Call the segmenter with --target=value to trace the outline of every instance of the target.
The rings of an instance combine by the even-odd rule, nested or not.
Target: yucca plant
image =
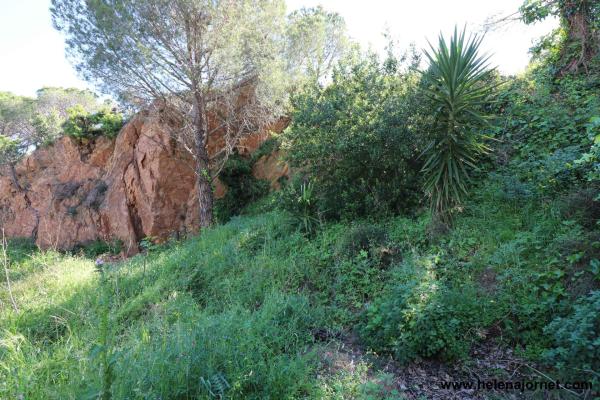
[[[431,50],[424,52],[430,63],[429,69],[424,73],[426,86],[425,93],[435,105],[435,123],[430,142],[424,150],[424,165],[422,171],[425,177],[424,188],[430,199],[433,216],[445,223],[450,223],[453,209],[461,205],[462,199],[467,193],[470,180],[470,170],[474,169],[478,157],[489,150],[485,143],[486,136],[481,133],[481,129],[490,119],[481,112],[483,108],[489,100],[495,86],[491,79],[492,70],[489,66],[489,56],[479,55],[479,49],[483,38],[474,35],[466,39],[464,29],[460,34],[456,28],[449,44],[441,34],[437,49],[430,45]]]

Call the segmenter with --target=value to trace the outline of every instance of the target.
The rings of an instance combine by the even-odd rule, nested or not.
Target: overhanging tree
[[[197,176],[201,228],[212,224],[213,197],[211,183],[218,170],[209,156],[207,144],[210,134],[217,130],[222,132],[226,145],[217,159],[224,160],[240,137],[265,127],[282,113],[285,99],[285,86],[282,82],[283,61],[280,56],[285,24],[284,14],[285,6],[281,0],[52,0],[51,12],[55,27],[65,33],[68,52],[83,77],[109,92],[128,102],[141,105],[161,99],[180,112],[184,123],[182,136],[194,139],[189,147],[195,159],[195,171]]]
[[[558,17],[560,22],[560,27],[551,34],[560,40],[558,44],[560,50],[559,55],[560,59],[554,60],[558,64],[560,76],[572,73],[576,73],[581,70],[588,71],[589,63],[598,55],[600,48],[600,2],[596,0],[526,0],[520,8],[521,19],[528,25],[544,19],[550,15]]]

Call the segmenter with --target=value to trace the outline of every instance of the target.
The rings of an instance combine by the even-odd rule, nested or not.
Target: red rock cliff
[[[159,111],[141,111],[125,125],[115,140],[102,137],[85,144],[64,136],[51,146],[37,150],[16,164],[14,177],[7,168],[0,172],[0,224],[8,237],[32,237],[40,247],[70,248],[75,245],[98,239],[106,240],[119,239],[123,241],[126,253],[131,254],[137,252],[137,244],[144,236],[164,237],[174,234],[184,234],[198,230],[198,208],[196,184],[191,156],[177,144],[170,134],[172,127],[161,121]],[[274,184],[280,176],[289,174],[287,168],[278,164],[272,155],[260,160],[255,171],[256,177],[269,179]],[[267,131],[246,137],[238,146],[240,153],[252,153],[270,136]],[[209,140],[209,149],[214,152],[219,146],[219,137]],[[217,181],[216,196],[222,195],[225,190]],[[285,121],[271,128],[280,132],[285,126]]]

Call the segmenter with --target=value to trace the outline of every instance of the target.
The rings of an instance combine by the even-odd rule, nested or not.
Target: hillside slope
[[[552,349],[565,348],[560,329],[548,329],[560,314],[565,317],[560,324],[577,323],[577,311],[566,300],[595,288],[580,306],[598,308],[598,271],[586,267],[597,254],[581,253],[571,238],[589,235],[578,223],[562,220],[551,203],[540,208],[525,197],[516,197],[500,176],[484,182],[451,233],[440,241],[427,232],[427,214],[411,219],[399,217],[383,223],[328,224],[314,238],[306,238],[283,213],[271,212],[237,218],[186,242],[174,243],[121,262],[103,264],[98,273],[92,259],[47,252],[27,256],[13,243],[11,253],[10,278],[18,312],[12,309],[7,291],[1,291],[0,398],[79,399],[110,392],[115,399],[138,398],[350,399],[457,398],[490,398],[490,391],[441,390],[441,381],[468,380],[477,377],[508,379],[513,372],[531,379],[546,379],[522,366],[530,365],[552,377]],[[569,391],[560,390],[549,394],[568,399]],[[421,359],[453,360],[445,364]],[[596,357],[587,351],[574,357]],[[395,355],[391,364],[384,354]]]

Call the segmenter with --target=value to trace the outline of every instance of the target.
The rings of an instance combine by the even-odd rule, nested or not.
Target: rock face
[[[85,144],[64,136],[51,146],[37,150],[19,162],[12,171],[7,166],[0,174],[0,225],[8,237],[32,237],[41,248],[53,247],[65,249],[97,239],[106,240],[120,239],[123,243],[125,254],[137,253],[137,245],[142,238],[150,236],[159,238],[196,232],[198,228],[198,203],[193,159],[169,134],[175,128],[161,120],[160,110],[140,112],[123,128],[115,140],[102,137]],[[255,167],[255,175],[262,179],[268,179],[275,188],[280,177],[289,174],[287,166],[281,166],[274,155],[262,157]],[[247,137],[238,144],[240,154],[252,154],[269,136],[269,132],[261,132]],[[221,144],[218,136],[209,139],[209,151],[216,152]],[[215,195],[220,198],[227,189],[217,181],[215,185]],[[284,121],[271,128],[279,132],[286,126]]]
[[[280,179],[283,177],[290,177],[290,172],[289,165],[281,161],[282,156],[281,151],[277,150],[271,154],[263,156],[257,160],[253,167],[253,175],[255,178],[269,181],[272,190],[279,190],[281,186]]]

